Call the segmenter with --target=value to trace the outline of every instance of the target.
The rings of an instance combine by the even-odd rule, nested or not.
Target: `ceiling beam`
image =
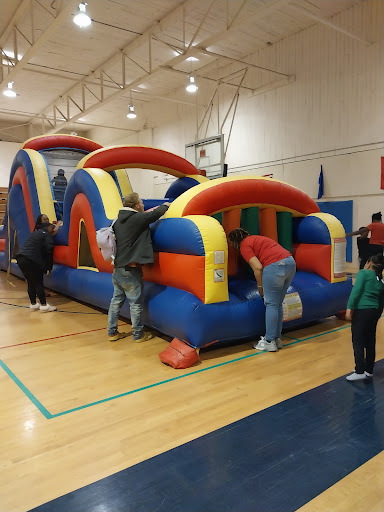
[[[257,65],[250,63],[242,61],[244,60],[237,59],[224,55],[214,52],[209,51],[199,46],[195,48],[200,52],[206,55],[221,58],[245,65],[248,67],[258,68],[257,69],[275,74],[277,74],[284,77],[289,77],[290,75],[268,68],[267,68]]]
[[[293,0],[289,0],[289,8],[299,14],[301,14],[322,24],[329,27],[338,32],[342,33],[348,37],[363,43],[367,45],[371,45],[373,41],[370,41],[361,36],[338,25],[333,22],[329,19],[314,13],[302,6],[293,2]]]
[[[71,14],[75,5],[78,3],[77,0],[67,0],[62,10],[35,42],[26,52],[19,61],[16,60],[16,64],[13,68],[8,67],[8,74],[5,73],[2,81],[0,84],[0,90],[5,88],[8,82],[15,80],[17,73],[23,69],[31,59],[36,55],[38,51],[54,34],[63,21],[67,19]],[[15,31],[16,27],[13,27],[13,31]]]
[[[165,15],[163,19],[154,23],[141,35],[136,38],[124,48],[120,52],[116,53],[101,64],[97,69],[75,85],[70,87],[40,113],[41,115],[50,109],[54,108],[56,102],[68,95],[76,93],[76,87],[80,86],[98,75],[101,70],[108,65],[110,65],[118,59],[124,58],[124,54],[132,52],[143,45],[149,44],[149,36],[159,34],[171,24],[180,16],[180,12],[185,8],[186,4],[196,3],[196,0],[187,0],[177,8],[171,10]],[[55,133],[75,121],[79,118],[91,113],[107,103],[121,96],[131,89],[138,86],[151,75],[158,73],[161,69],[159,66],[151,71],[151,73],[146,73],[138,78],[127,84],[122,84],[121,88],[111,95],[106,97],[101,101],[87,108],[81,112],[50,130],[47,134]],[[185,56],[178,56],[168,62],[168,64],[177,65],[185,59]]]
[[[100,127],[125,131],[134,133],[138,133],[140,131],[126,128],[122,128],[114,126],[107,126],[103,124],[97,124],[85,122],[80,122],[76,124],[79,131],[81,127]],[[43,119],[43,115],[39,115],[37,116],[33,113],[26,112],[8,109],[2,109],[2,112],[8,115],[13,116],[28,118],[33,118],[39,120]],[[53,117],[49,118],[50,117],[44,117],[49,121],[53,121]],[[7,122],[7,120],[3,119],[0,122]],[[26,124],[32,124],[29,120]],[[2,127],[8,129],[8,127]]]
[[[294,82],[295,80],[295,76],[289,76],[291,77],[284,78],[270,83],[253,90],[251,96],[255,96],[269,91],[289,84]]]
[[[235,16],[235,18],[233,21],[228,27],[227,29],[215,34],[212,36],[207,38],[199,43],[199,46],[203,46],[204,48],[208,48],[216,43],[229,33],[235,31],[243,29],[245,23],[248,25],[257,21],[260,21],[285,5],[290,1],[288,0],[269,0],[261,6],[255,10],[251,16],[238,16],[238,12]],[[244,3],[241,7],[241,9],[244,7]]]
[[[3,48],[6,43],[12,34],[13,31],[17,24],[22,18],[25,13],[29,7],[32,8],[32,4],[33,0],[22,0],[22,2],[19,6],[9,23],[0,37],[0,48]]]
[[[141,35],[137,37],[125,48],[99,66],[96,70],[63,93],[39,114],[46,114],[48,109],[54,108],[69,96],[75,97],[79,92],[76,88],[81,87],[92,78],[98,80],[102,73],[104,67],[110,66],[118,58],[122,59],[122,74],[121,88],[109,95],[103,95],[93,104],[72,116],[68,114],[64,122],[55,123],[48,133],[55,133],[60,130],[104,105],[120,97],[150,78],[164,70],[172,71],[176,73],[189,74],[181,71],[174,70],[174,66],[184,62],[187,57],[195,54],[200,50],[186,43],[180,54],[154,67],[151,61],[149,66],[150,72],[146,71],[128,84],[125,80],[125,55],[144,45],[149,45],[149,54],[151,58],[151,44],[153,39],[175,21],[179,21],[181,11],[184,18],[186,14],[186,5],[196,3],[196,0],[187,0],[176,9],[171,10],[161,21],[155,23]],[[241,5],[227,29],[214,36],[205,39],[199,43],[204,49],[213,41],[212,37],[219,40],[230,31],[236,29],[241,29],[245,23],[250,23],[256,16],[258,20],[270,14],[275,10],[288,2],[288,0],[267,0],[262,7],[258,8],[251,17],[238,16],[239,12],[243,10],[244,1]],[[211,2],[200,24],[191,39],[192,44],[214,2]],[[197,74],[200,79],[217,83],[217,80]],[[227,82],[222,82],[223,85],[237,88],[237,85]],[[285,77],[288,75],[272,70],[267,70]],[[253,88],[241,86],[241,88],[252,92]],[[214,55],[212,51],[212,55],[219,59],[225,56],[218,54]],[[103,85],[101,80],[100,87],[102,92]],[[243,64],[248,65],[246,63],[239,61]]]
[[[190,73],[185,71],[175,69],[170,66],[164,65],[159,67],[162,69],[176,74],[188,76],[190,75]],[[196,73],[194,73],[193,76],[202,80],[213,82],[217,85],[218,82],[219,81],[213,78],[203,76]],[[221,78],[220,80],[220,84],[228,86],[232,88],[238,88],[238,84],[233,84],[229,82],[224,82]],[[239,88],[251,91],[253,91],[253,89],[249,87],[242,86]]]

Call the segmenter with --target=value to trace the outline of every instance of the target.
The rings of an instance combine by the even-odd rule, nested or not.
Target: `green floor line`
[[[1,359],[0,361],[0,365],[4,370],[7,374],[20,389],[35,406],[45,417],[46,419],[50,419],[53,417],[45,407],[41,403],[15,375]]]
[[[3,362],[0,359],[0,365],[17,385],[38,409],[47,419],[52,419],[97,405],[107,402],[142,391],[194,375],[253,357],[257,356],[266,352],[267,351],[260,351],[254,353],[221,363],[171,378],[116,395],[61,412],[52,415],[34,396]],[[345,329],[350,328],[350,324],[348,325],[301,339],[288,336],[283,337],[295,340],[284,345],[284,347],[289,346],[315,338]]]

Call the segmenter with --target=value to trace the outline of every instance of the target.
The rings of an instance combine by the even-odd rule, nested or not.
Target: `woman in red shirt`
[[[251,235],[241,227],[229,233],[228,239],[231,245],[240,252],[245,261],[250,265],[254,273],[258,286],[260,296],[264,298],[264,303],[266,307],[266,333],[254,347],[259,350],[265,350],[273,352],[282,347],[281,336],[283,321],[283,300],[296,272],[296,264],[290,253],[275,241],[267,237],[256,235]]]

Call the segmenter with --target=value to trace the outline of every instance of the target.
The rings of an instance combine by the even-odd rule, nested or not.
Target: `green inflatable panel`
[[[276,212],[277,225],[278,239],[279,244],[292,253],[292,214],[289,212]]]
[[[223,213],[221,212],[219,212],[211,216],[214,218],[221,224],[222,224]]]
[[[259,207],[250,207],[241,211],[241,227],[247,231],[252,235],[259,235]]]

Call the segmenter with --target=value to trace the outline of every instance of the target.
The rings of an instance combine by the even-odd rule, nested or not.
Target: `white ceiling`
[[[0,0],[0,47],[9,55],[15,55],[15,40],[20,61],[3,61],[0,90],[5,90],[9,79],[13,79],[17,97],[12,99],[0,94],[0,121],[11,121],[15,123],[40,123],[45,115],[44,130],[48,132],[94,126],[112,126],[123,129],[139,130],[142,126],[140,119],[130,121],[125,116],[130,99],[131,89],[136,108],[155,100],[194,104],[194,98],[184,90],[190,72],[199,77],[199,92],[202,98],[208,98],[215,86],[217,78],[246,67],[242,62],[229,61],[228,57],[245,62],[247,56],[316,23],[331,21],[333,16],[363,0],[101,0],[88,0],[88,12],[94,22],[88,29],[80,29],[72,22],[79,2],[74,0]],[[256,87],[251,74],[242,84],[251,91]],[[191,62],[186,58],[192,54],[199,60]],[[233,84],[239,84],[239,78],[226,80]],[[279,75],[271,73],[271,78],[278,79]]]

